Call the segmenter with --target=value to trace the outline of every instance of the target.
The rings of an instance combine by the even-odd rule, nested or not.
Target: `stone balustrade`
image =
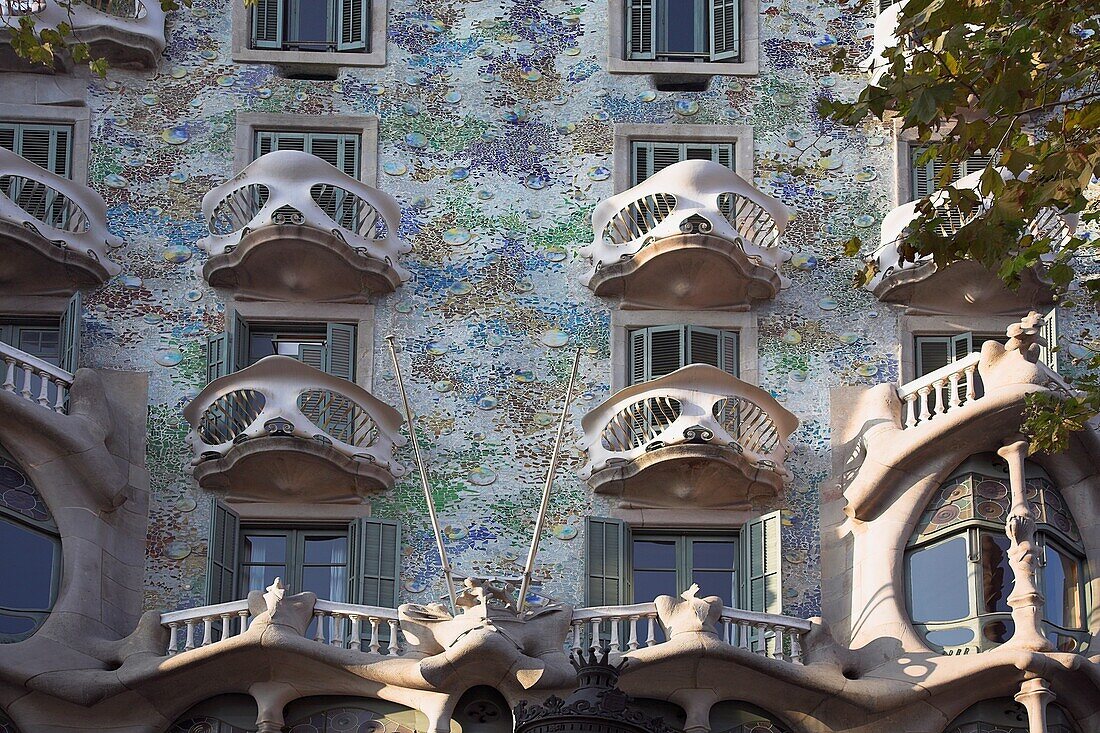
[[[927,422],[970,403],[980,398],[978,370],[981,354],[974,352],[926,375],[898,387],[898,395],[903,403],[903,427],[910,428]]]
[[[74,379],[73,375],[32,355],[26,353],[4,342],[0,342],[0,359],[3,363],[2,382],[0,389],[20,396],[27,401],[36,403],[47,409],[63,414],[67,412],[68,396]]]
[[[46,294],[72,290],[43,280],[63,277],[65,268],[71,269],[65,283],[75,278],[82,284],[98,285],[121,272],[121,268],[109,257],[109,250],[121,247],[122,241],[108,232],[106,206],[102,198],[88,187],[47,171],[5,148],[0,148],[0,262],[0,281],[10,293]]]

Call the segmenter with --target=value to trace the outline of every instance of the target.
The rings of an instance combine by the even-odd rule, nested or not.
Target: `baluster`
[[[919,388],[918,392],[920,403],[920,411],[918,417],[918,422],[922,423],[927,421],[931,418],[931,414],[929,410],[929,396],[932,389],[930,385]]]
[[[945,391],[947,384],[946,380],[942,378],[933,383],[933,388],[935,395],[935,405],[933,409],[933,416],[945,414],[947,410],[947,405],[945,399]]]
[[[591,630],[590,649],[595,651],[600,649],[600,618],[595,618],[591,620]]]
[[[655,616],[649,615],[651,616],[647,616],[647,633],[646,646],[651,647],[656,644],[655,623]]]
[[[959,392],[958,387],[960,376],[960,372],[954,372],[949,377],[949,392],[948,407],[950,410],[959,406]]]
[[[620,619],[613,617],[610,620],[610,651],[613,653],[617,653],[621,652],[620,643]]]
[[[240,622],[239,634],[244,634],[248,627],[249,613],[248,609],[243,609],[245,610],[238,611],[238,615]]]
[[[581,630],[582,624],[579,622],[574,622],[571,624],[572,634],[572,651],[579,651],[581,648]]]
[[[917,396],[915,393],[911,393],[905,396],[905,399],[907,411],[905,423],[905,427],[909,428],[914,427],[917,423]]]
[[[801,643],[802,633],[796,630],[791,635],[791,652],[790,659],[792,663],[798,664],[802,664],[801,657],[802,656]]]
[[[31,381],[34,374],[32,368],[28,365],[22,365],[23,375],[23,385],[20,393],[27,401],[33,401],[33,393],[31,387]]]
[[[224,640],[232,637],[233,636],[231,623],[233,616],[230,612],[225,612],[220,616],[222,624],[222,630],[220,640]]]
[[[637,629],[637,623],[641,617],[638,616],[631,616],[629,620],[629,638],[627,646],[630,652],[639,648]]]
[[[748,650],[750,647],[750,629],[749,624],[743,622],[738,624],[738,645],[740,648]]]
[[[360,629],[360,616],[357,614],[351,614],[349,615],[351,627],[350,633],[349,648],[359,652],[361,644]]]
[[[39,372],[40,380],[40,387],[39,394],[37,401],[42,407],[49,407],[49,399],[48,395],[49,387],[51,383],[49,374],[43,371]]]
[[[722,639],[728,644],[732,646],[732,623],[730,618],[726,617],[722,617],[721,621],[722,623]]]
[[[759,648],[756,651],[757,654],[767,656],[767,637],[766,639],[767,625],[764,623],[759,623],[755,625],[758,632],[758,636],[760,644]]]
[[[186,622],[187,635],[184,649],[186,652],[195,648],[194,638],[195,620],[189,618]]]
[[[330,643],[332,646],[343,647],[344,641],[344,618],[341,612],[332,612],[331,631]]]
[[[5,356],[4,361],[6,365],[5,375],[5,379],[2,387],[4,391],[13,392],[15,391],[15,361],[11,358]]]
[[[976,365],[972,365],[965,368],[966,382],[966,402],[968,403],[976,399],[975,382]]]
[[[203,638],[201,646],[209,646],[213,641],[213,622],[215,618],[214,616],[205,616],[203,619]]]
[[[781,660],[785,659],[785,627],[781,626],[776,626],[775,635],[775,644],[773,658]]]
[[[178,622],[169,622],[170,636],[168,646],[167,655],[171,656],[177,653],[178,637],[178,630],[179,626]]]
[[[389,643],[387,651],[389,655],[394,656],[399,655],[398,636],[398,621],[395,619],[389,619],[388,623],[390,635]]]
[[[371,653],[377,654],[380,652],[380,648],[378,636],[379,620],[377,617],[369,617],[370,629],[370,635],[368,648]]]
[[[67,394],[67,387],[63,382],[57,382],[56,399],[52,409],[57,413],[63,413],[65,409],[65,401]]]
[[[325,643],[324,632],[323,625],[324,627],[325,616],[324,612],[316,609],[314,612],[315,630],[313,640],[320,643]]]

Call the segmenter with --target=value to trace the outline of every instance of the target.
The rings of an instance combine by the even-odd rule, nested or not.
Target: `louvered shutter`
[[[966,332],[950,336],[951,342],[951,361],[959,361],[975,351],[975,341],[972,332]],[[980,343],[978,347],[980,351]]]
[[[252,7],[252,39],[253,47],[264,49],[279,49],[283,48],[284,0],[256,0]]]
[[[237,559],[240,526],[239,515],[224,503],[213,499],[207,558],[207,604],[217,604],[238,600],[237,575],[238,564]]]
[[[228,332],[208,336],[206,353],[207,361],[207,383],[213,381],[232,372],[231,356],[232,344]]]
[[[337,0],[337,17],[338,25],[337,50],[342,52],[351,51],[363,51],[368,49],[369,29],[369,19],[370,13],[368,0]]]
[[[391,608],[397,607],[400,570],[400,525],[395,521],[364,516],[354,521],[349,528],[352,570],[349,574],[349,596],[353,603]]]
[[[0,123],[0,146],[10,151],[15,152],[17,131],[17,125],[8,123]]]
[[[740,535],[741,565],[739,569],[741,598],[738,605],[743,609],[761,613],[782,614],[781,577],[781,513],[777,511],[749,521],[743,527]],[[752,629],[749,634],[750,648],[756,650],[773,636],[770,632],[762,637],[759,630]]]
[[[724,371],[734,376],[739,376],[739,333],[732,331],[721,331],[720,354],[720,362],[718,366]]]
[[[80,292],[76,292],[70,299],[60,320],[59,358],[58,367],[73,374],[79,366],[79,357],[81,336],[82,314],[82,300]]]
[[[684,366],[685,362],[684,326],[660,326],[647,329],[649,337],[649,351],[647,381],[666,375]]]
[[[632,187],[637,185],[651,176],[653,172],[653,143],[649,142],[638,142],[636,141],[632,143],[633,160],[632,165]]]
[[[711,0],[711,61],[727,61],[740,59],[740,0]]]
[[[252,363],[250,346],[251,340],[250,325],[237,313],[233,313],[228,333],[232,349],[230,353],[229,374]]]
[[[300,361],[323,372],[326,358],[326,349],[324,345],[308,343],[299,344],[297,358]]]
[[[653,154],[652,159],[651,176],[666,168],[685,159],[686,151],[686,146],[682,144],[665,142],[652,142],[652,148]]]
[[[655,0],[626,0],[627,4],[626,32],[627,46],[627,58],[631,60],[653,60],[655,56],[656,41]]]
[[[924,148],[912,149],[911,157],[912,186],[912,200],[919,200],[932,194],[936,190],[937,182],[937,161],[933,160],[926,163],[918,162],[925,152]]]
[[[71,178],[71,128],[64,126],[23,124],[15,126],[14,143],[13,151],[27,160],[62,177]]]
[[[706,364],[720,368],[721,360],[720,356],[721,346],[720,332],[714,329],[699,327],[688,327],[686,340],[687,350],[685,364]]]
[[[277,140],[277,133],[269,131],[256,131],[254,135],[254,160],[259,158],[278,149]]]
[[[916,376],[921,377],[945,366],[952,361],[952,348],[950,338],[945,336],[918,336],[916,340]]]
[[[622,604],[627,602],[627,591],[625,553],[627,544],[627,532],[623,521],[607,518],[586,517],[586,554],[585,565],[586,581],[585,598],[586,606],[591,607]]]
[[[331,375],[354,382],[355,374],[356,340],[356,327],[350,324],[336,323],[329,323],[327,329],[327,342],[323,370]]]
[[[981,171],[993,163],[994,155],[976,154],[963,162],[958,173],[956,180],[965,176]]]
[[[1041,335],[1048,345],[1040,348],[1040,360],[1052,370],[1058,372],[1058,353],[1056,349],[1058,345],[1057,309],[1053,309],[1045,315],[1041,327]]]
[[[722,143],[714,145],[715,151],[714,161],[734,171],[736,170],[735,157],[735,143]]]
[[[648,336],[647,329],[638,329],[630,332],[629,379],[629,384],[639,384],[647,381],[648,365]]]

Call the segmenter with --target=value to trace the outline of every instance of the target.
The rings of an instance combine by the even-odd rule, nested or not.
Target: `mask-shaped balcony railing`
[[[693,364],[651,381],[624,388],[586,415],[582,420],[583,436],[579,444],[588,456],[580,475],[599,491],[608,486],[622,487],[624,498],[643,504],[663,503],[662,495],[682,497],[687,491],[698,505],[740,504],[752,498],[751,488],[765,485],[774,491],[791,476],[784,466],[790,434],[797,428],[798,420],[765,391],[710,365]],[[670,462],[704,460],[716,449],[721,449],[721,459],[738,467],[728,475],[713,473],[714,487],[693,474],[684,479],[691,486],[675,487],[677,468],[669,466],[671,473],[657,472],[651,480],[644,478],[645,470],[616,472],[632,463],[652,469],[667,456]]]
[[[641,183],[596,205],[592,215],[594,240],[580,250],[593,264],[588,284],[598,295],[621,296],[628,302],[641,306],[667,305],[670,300],[712,308],[744,304],[751,300],[772,297],[784,283],[779,271],[788,254],[777,246],[790,214],[779,201],[762,193],[727,167],[710,161],[690,160],[667,167]],[[690,276],[677,278],[674,272],[688,269]]]
[[[0,232],[0,280],[6,291],[24,294],[70,294],[78,287],[99,285],[122,271],[110,258],[108,250],[120,247],[122,242],[108,232],[106,206],[101,197],[89,188],[50,172],[4,148],[0,148],[0,226],[7,224]]]
[[[4,342],[0,342],[0,389],[20,396],[24,399],[59,413],[67,412],[68,396],[74,377],[70,373],[22,351]]]
[[[184,416],[192,428],[188,440],[194,448],[193,466],[231,456],[234,450],[252,440],[267,437],[305,439],[329,446],[344,457],[371,464],[383,474],[381,482],[389,485],[406,471],[393,458],[394,447],[407,442],[399,431],[402,422],[398,412],[352,382],[332,376],[292,358],[278,355],[267,357],[244,369],[212,381],[184,410]],[[295,450],[293,446],[275,445],[286,450]]]
[[[287,279],[282,291],[298,290],[299,299],[347,300],[367,290],[389,293],[410,276],[398,262],[399,256],[411,249],[398,238],[400,207],[393,197],[352,178],[315,155],[297,151],[276,151],[257,158],[232,180],[207,192],[201,207],[210,233],[198,243],[212,258],[204,272],[214,286],[251,290],[267,297],[263,289],[276,288],[275,298],[285,295],[273,281]],[[274,244],[296,247],[298,254],[309,252],[301,261],[283,263],[283,251]],[[328,244],[307,250],[310,230]],[[257,248],[250,256],[260,263],[249,263],[245,250]],[[272,254],[261,255],[261,248]]]
[[[937,274],[937,267],[929,255],[910,262],[902,258],[901,245],[907,229],[919,217],[917,200],[895,208],[884,217],[881,230],[881,246],[869,259],[876,272],[867,286],[881,301],[902,303],[928,311],[1002,313],[1016,312],[1049,301],[1049,293],[1039,272],[1026,273],[1020,290],[1015,293],[1009,291],[995,274],[975,263],[963,262],[953,264],[943,272],[958,271],[947,278],[937,276],[935,285],[924,292],[919,284]],[[965,226],[985,213],[989,201],[980,201],[973,211],[965,213],[950,200],[947,191],[938,191],[930,198],[939,222],[938,233],[945,237],[953,237]],[[1026,225],[1025,232],[1036,238],[1049,238],[1055,250],[1072,236],[1077,224],[1076,216],[1064,216],[1053,210],[1048,210]],[[954,189],[977,191],[983,171],[977,171],[953,183]],[[997,171],[1007,179],[1011,174],[1002,168]]]
[[[62,23],[72,26],[75,38],[90,45],[93,57],[104,56],[115,66],[154,68],[165,47],[165,14],[159,2],[147,3],[143,0],[74,0],[71,5],[53,0],[0,0],[0,22],[18,23],[21,17],[33,16],[37,24],[43,27],[55,28]]]

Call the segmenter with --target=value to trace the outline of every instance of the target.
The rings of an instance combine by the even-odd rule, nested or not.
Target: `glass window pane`
[[[968,576],[968,564],[967,541],[964,536],[956,536],[942,543],[923,548],[912,553],[909,562],[909,587],[913,621],[922,622],[949,621],[968,617],[970,613],[970,588]]]
[[[736,564],[736,543],[732,542],[694,540],[692,544],[692,566],[696,569],[733,569]]]
[[[251,566],[246,569],[245,578],[247,582],[246,593],[255,590],[263,591],[274,582],[275,578],[282,578],[286,586],[287,575],[285,566],[279,565],[266,565],[264,566]],[[292,594],[299,591],[296,589],[288,589],[288,594]]]
[[[677,587],[675,570],[645,571],[635,570],[633,575],[634,603],[652,602],[658,595],[676,595],[680,592]]]
[[[56,543],[51,539],[39,533],[4,519],[0,518],[0,555],[5,561],[0,563],[0,606],[10,609],[39,610],[49,610],[51,603],[51,594],[56,547]]]
[[[276,349],[273,334],[254,333],[250,335],[249,344],[249,353],[248,357],[250,366],[266,356],[275,355]]]
[[[666,51],[670,53],[692,53],[705,50],[697,45],[697,5],[696,0],[666,0],[667,7],[666,24]]]
[[[309,564],[337,564],[344,565],[347,561],[347,541],[346,537],[306,538],[305,543],[305,562]]]
[[[51,364],[57,365],[59,354],[59,331],[55,328],[21,328],[19,331],[18,348]]]
[[[315,593],[319,598],[336,602],[342,602],[346,601],[347,574],[345,566],[328,566],[324,567],[307,567],[303,569],[303,586],[301,590]]]
[[[982,587],[983,591],[982,612],[987,613],[1012,611],[1007,603],[1007,599],[1012,590],[1013,576],[1008,560],[1008,550],[1011,542],[1006,535],[984,531],[980,533]]]
[[[300,42],[314,42],[325,46],[330,39],[331,16],[331,0],[296,0],[295,7],[296,12],[294,40]]]
[[[692,581],[700,586],[699,597],[716,596],[720,597],[726,606],[734,606],[735,574],[731,571],[705,571],[695,570],[692,576]]]
[[[1046,545],[1046,564],[1043,570],[1043,587],[1045,599],[1044,616],[1046,620],[1064,628],[1081,628],[1083,624],[1081,609],[1079,564],[1077,560],[1061,552],[1052,545]]]
[[[242,561],[246,563],[258,563],[281,564],[286,563],[286,537],[281,535],[272,536],[260,535],[246,535],[244,545],[244,555]]]
[[[660,569],[676,569],[676,542],[672,539],[667,540],[634,540],[633,545],[633,564],[635,568]]]

